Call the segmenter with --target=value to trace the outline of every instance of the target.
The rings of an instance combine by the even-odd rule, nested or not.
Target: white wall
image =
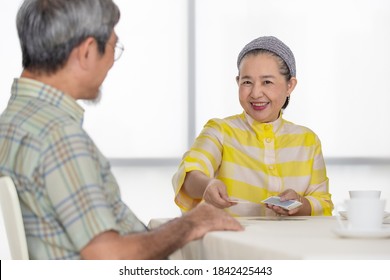
[[[98,107],[88,107],[85,119],[86,128],[107,156],[117,158],[160,158],[177,156],[186,148],[187,140],[187,133],[178,133],[187,129],[187,26],[186,1],[180,0],[143,0],[138,1],[116,0],[117,5],[121,8],[121,18],[116,28],[116,32],[125,48],[124,53],[111,70],[103,86],[103,98]],[[176,137],[166,137],[172,134]]]

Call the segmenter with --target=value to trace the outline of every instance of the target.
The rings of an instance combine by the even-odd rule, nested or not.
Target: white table
[[[331,230],[339,225],[335,217],[284,217],[278,218],[254,217],[252,218],[241,218],[237,219],[244,225],[245,230],[241,232],[221,231],[208,233],[202,239],[191,242],[178,251],[171,255],[171,259],[208,259],[212,260],[219,259],[266,259],[270,260],[283,259],[329,259],[385,259],[390,260],[390,238],[341,238]],[[167,221],[163,219],[151,220],[149,227],[154,228]],[[384,224],[383,227],[390,227],[390,224]]]

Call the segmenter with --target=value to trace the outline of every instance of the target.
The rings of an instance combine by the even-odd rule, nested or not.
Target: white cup
[[[381,191],[379,190],[350,190],[349,193],[351,199],[360,198],[370,198],[379,199],[381,194]]]
[[[353,198],[345,202],[347,211],[348,220],[346,225],[342,222],[340,218],[338,217],[339,222],[342,227],[350,230],[373,231],[381,229],[382,225],[386,201],[377,199],[367,198]]]

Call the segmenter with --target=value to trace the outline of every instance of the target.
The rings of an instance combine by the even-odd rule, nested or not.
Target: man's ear
[[[91,62],[91,59],[94,59],[98,50],[97,48],[97,44],[95,39],[91,37],[89,37],[83,41],[77,48],[78,49],[77,54],[77,58],[79,62],[81,67],[85,69],[89,67]]]

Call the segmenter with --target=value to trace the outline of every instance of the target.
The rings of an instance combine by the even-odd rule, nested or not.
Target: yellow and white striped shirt
[[[309,200],[312,208],[311,215],[331,215],[333,205],[328,188],[328,181],[325,164],[322,153],[320,140],[314,132],[303,126],[296,125],[279,117],[276,121],[269,123],[261,123],[253,120],[246,112],[223,119],[212,119],[207,123],[189,151],[185,153],[178,170],[172,180],[175,191],[175,203],[184,211],[188,211],[201,201],[190,197],[181,189],[187,172],[198,170],[210,177],[214,177],[224,182],[230,197],[249,202],[231,207],[227,210],[236,216],[265,216],[274,215],[274,213],[259,202],[271,195],[277,195],[286,189],[292,189]]]

